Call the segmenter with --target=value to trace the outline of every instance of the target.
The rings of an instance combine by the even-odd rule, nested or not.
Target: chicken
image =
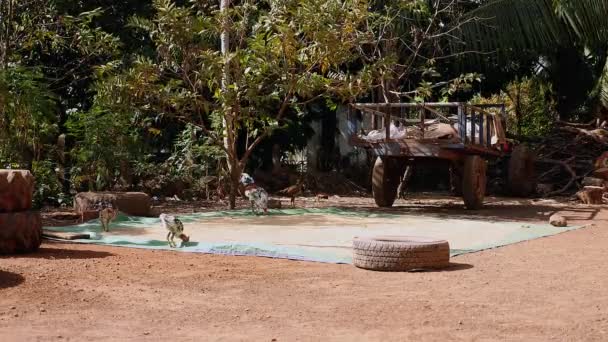
[[[244,187],[244,193],[246,197],[250,200],[252,213],[257,214],[257,209],[263,210],[264,214],[268,214],[268,203],[269,197],[267,192],[263,188],[256,185],[252,177],[246,173],[242,173],[240,180],[240,182]]]
[[[171,248],[175,248],[176,245],[173,238],[177,237],[182,241],[180,247],[184,247],[185,243],[189,242],[189,236],[183,233],[184,229],[183,224],[177,217],[165,214],[160,214],[159,218],[162,226],[168,231],[167,240]]]
[[[301,195],[302,195],[304,188],[304,183],[301,178],[296,184],[286,188],[278,192],[278,194],[288,197],[290,197],[292,207],[295,207],[295,198]]]

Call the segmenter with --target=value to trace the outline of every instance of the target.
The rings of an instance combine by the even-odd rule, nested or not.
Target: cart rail
[[[377,151],[377,146],[385,146],[397,143],[401,146],[406,145],[440,145],[442,149],[456,150],[467,153],[496,155],[501,153],[500,149],[507,142],[503,125],[505,118],[505,104],[485,104],[475,105],[459,102],[449,102],[447,103],[354,103],[349,105],[349,120],[356,120],[356,112],[368,115],[371,120],[371,129],[379,133],[382,126],[384,134],[382,139],[367,139],[360,136],[355,131],[351,139],[351,144],[371,148]],[[452,139],[429,139],[425,136],[429,126],[439,123],[448,124],[457,131],[458,135]],[[408,138],[398,139],[391,138],[391,126],[396,127],[394,123],[399,123],[406,130],[415,128],[419,130],[420,137],[415,139]],[[401,148],[402,153],[406,154],[407,148]],[[363,116],[364,123],[367,117]]]

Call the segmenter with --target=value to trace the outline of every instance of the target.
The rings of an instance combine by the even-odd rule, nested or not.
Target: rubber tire
[[[463,174],[462,194],[466,208],[470,210],[476,210],[482,207],[485,196],[487,179],[486,176],[487,166],[486,162],[482,157],[475,155],[471,156],[467,156],[465,159]]]
[[[427,238],[399,236],[378,236],[376,237],[355,237],[353,241],[353,263],[356,267],[369,270],[382,271],[401,271],[428,270],[445,268],[450,265],[450,252],[449,243],[444,240],[438,240]]]
[[[379,207],[392,207],[397,196],[397,189],[406,164],[397,159],[377,157],[372,173],[372,191],[375,202]]]
[[[514,148],[508,163],[507,178],[507,183],[511,194],[520,197],[527,197],[533,194],[536,188],[535,163],[535,156],[525,145],[519,145]]]
[[[36,211],[23,211],[25,212],[7,213],[0,213],[0,254],[8,254],[34,252],[39,248],[42,238],[42,223],[40,213]]]

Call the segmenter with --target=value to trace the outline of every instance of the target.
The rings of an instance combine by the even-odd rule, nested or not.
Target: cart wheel
[[[525,197],[530,196],[534,191],[536,186],[535,165],[535,158],[532,152],[525,145],[520,145],[515,147],[512,153],[508,164],[507,183],[512,194],[516,196]]]
[[[475,210],[482,207],[486,189],[486,168],[487,168],[485,160],[479,156],[467,156],[465,160],[462,186],[463,198],[467,209]]]
[[[397,193],[397,188],[400,182],[400,178],[403,174],[404,163],[396,159],[377,157],[373,170],[372,177],[372,189],[374,200],[379,207],[391,207],[396,199]]]
[[[457,165],[453,163],[450,167],[450,190],[453,196],[458,196],[458,197],[462,196],[462,184],[463,186],[462,177],[462,166]]]

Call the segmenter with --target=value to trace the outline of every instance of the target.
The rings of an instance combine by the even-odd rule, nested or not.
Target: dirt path
[[[306,341],[331,340],[351,341],[374,340],[463,340],[468,341],[517,340],[608,341],[608,257],[608,211],[581,207],[566,209],[554,205],[522,203],[507,204],[503,202],[486,210],[485,214],[499,219],[508,216],[538,220],[559,209],[578,223],[595,223],[593,227],[484,252],[453,258],[454,267],[448,271],[432,273],[377,273],[360,270],[348,265],[333,265],[247,257],[227,257],[68,244],[45,243],[38,254],[0,258],[0,341],[80,341],[84,340],[199,341],[205,340]],[[395,210],[463,214],[446,203],[428,207],[423,203],[400,203],[402,207]]]

